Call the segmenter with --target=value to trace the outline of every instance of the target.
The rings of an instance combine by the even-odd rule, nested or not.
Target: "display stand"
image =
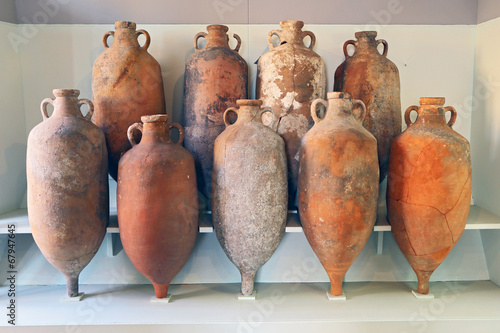
[[[421,294],[414,290],[412,290],[412,293],[415,298],[423,300],[430,300],[434,299],[434,295],[430,293],[426,294]]]
[[[238,296],[238,300],[250,301],[254,301],[256,300],[256,296],[257,292],[254,290],[252,294],[248,296],[246,296],[240,293]]]
[[[171,294],[167,294],[165,298],[158,298],[154,296],[151,299],[151,303],[170,303],[172,295]]]
[[[328,291],[326,294],[329,301],[346,301],[347,299],[345,294],[343,293],[339,296],[334,296]]]
[[[72,297],[66,296],[64,296],[61,300],[61,302],[78,302],[82,300],[85,294],[85,293],[81,292],[83,293],[78,293],[77,296]]]

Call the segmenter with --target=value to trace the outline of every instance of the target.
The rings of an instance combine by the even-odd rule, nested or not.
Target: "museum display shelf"
[[[465,230],[479,230],[500,229],[500,218],[490,212],[472,204],[470,210]],[[19,209],[0,215],[0,235],[8,233],[9,225],[15,224],[15,230],[17,234],[30,234],[31,230],[28,217],[27,209]],[[107,249],[108,256],[114,256],[122,250],[121,244],[118,240],[119,236],[119,229],[116,208],[110,209],[110,219],[105,240]],[[377,254],[382,255],[384,238],[384,232],[391,231],[391,227],[386,218],[386,206],[379,206],[378,217],[373,231],[377,233]],[[296,210],[290,210],[288,214],[287,223],[285,230],[288,233],[301,233],[303,232],[299,217]],[[202,211],[199,216],[199,233],[214,233],[211,211]]]
[[[465,229],[466,230],[500,229],[500,217],[497,216],[486,210],[472,204]],[[31,233],[28,216],[27,209],[18,209],[0,215],[0,234],[4,234],[8,232],[8,225],[12,224],[16,224],[16,233],[21,234],[27,234]],[[303,232],[299,217],[296,210],[290,210],[288,216],[285,232]],[[199,214],[199,233],[210,233],[214,232],[210,210]],[[385,210],[380,209],[376,223],[374,227],[374,232],[386,232],[391,231],[391,227],[385,216]],[[106,233],[115,234],[119,233],[118,223],[116,209],[110,209],[110,221]]]
[[[18,325],[29,326],[62,325],[61,331],[70,331],[90,329],[95,325],[173,325],[182,325],[185,332],[195,331],[198,326],[203,326],[205,332],[250,332],[256,329],[290,328],[289,332],[298,332],[305,328],[311,331],[346,327],[362,329],[371,328],[371,332],[381,332],[390,325],[392,331],[397,328],[401,332],[423,331],[427,332],[450,331],[454,326],[461,329],[468,328],[480,333],[484,327],[500,326],[500,308],[497,303],[500,298],[500,288],[490,281],[468,282],[431,282],[431,288],[437,299],[426,301],[415,299],[409,290],[416,287],[416,283],[381,282],[345,283],[344,290],[348,300],[341,302],[328,301],[326,294],[328,283],[273,284],[261,283],[256,284],[257,296],[256,301],[239,301],[236,296],[239,288],[238,284],[171,285],[172,299],[170,303],[151,303],[152,285],[82,285],[80,290],[86,293],[81,302],[68,303],[60,301],[65,292],[65,286],[19,286],[17,300],[19,307]],[[6,287],[0,287],[0,291],[3,295]]]
[[[91,79],[93,61],[102,51],[101,39],[104,32],[113,29],[113,23],[93,19],[110,13],[89,10],[94,4],[87,4],[75,11],[83,24],[61,21],[57,24],[26,24],[25,20],[46,12],[34,2],[30,4],[32,11],[21,12],[10,23],[0,22],[0,35],[21,37],[16,42],[4,37],[0,44],[4,53],[0,67],[5,75],[1,81],[3,126],[1,131],[0,188],[0,245],[9,237],[9,225],[15,225],[17,283],[16,296],[16,332],[104,332],[111,333],[180,331],[185,332],[320,332],[338,330],[349,332],[497,332],[500,327],[500,214],[497,204],[500,190],[498,123],[499,88],[498,43],[493,42],[500,26],[499,10],[486,19],[476,21],[471,10],[473,1],[445,1],[447,15],[432,17],[416,9],[433,8],[429,0],[424,4],[401,3],[402,13],[391,12],[385,1],[372,8],[346,4],[348,10],[337,10],[335,0],[321,11],[328,17],[364,12],[365,18],[340,24],[337,20],[321,21],[321,13],[301,10],[300,15],[290,15],[296,5],[264,10],[261,3],[242,1],[241,7],[254,8],[252,16],[235,5],[221,16],[211,1],[193,17],[191,4],[171,4],[176,8],[185,6],[191,13],[176,24],[170,19],[153,23],[124,15],[122,9],[141,5],[129,4],[110,8],[118,19],[136,20],[138,28],[147,30],[153,36],[150,51],[161,65],[168,114],[172,122],[181,120],[185,60],[193,51],[193,37],[210,23],[224,23],[242,38],[241,54],[249,66],[249,97],[255,97],[256,61],[266,50],[268,32],[279,27],[279,14],[303,20],[317,36],[316,52],[324,58],[327,68],[328,91],[332,89],[334,70],[344,59],[342,44],[360,30],[377,30],[380,38],[390,42],[389,55],[400,71],[402,111],[423,96],[443,96],[460,114],[454,129],[470,140],[473,166],[473,201],[462,238],[433,276],[430,286],[434,299],[416,299],[411,292],[417,285],[414,273],[396,244],[383,204],[379,207],[378,218],[368,243],[346,277],[344,285],[345,301],[329,301],[326,294],[329,288],[324,271],[309,245],[303,231],[297,211],[289,211],[285,233],[279,248],[257,277],[255,301],[238,300],[239,275],[218,244],[209,211],[200,211],[198,240],[190,260],[171,286],[171,303],[152,303],[153,288],[134,268],[122,247],[116,209],[111,208],[107,234],[97,255],[82,274],[80,289],[85,294],[80,302],[62,302],[66,292],[62,275],[47,262],[33,240],[26,208],[7,210],[26,206],[25,152],[27,133],[42,120],[38,105],[55,88],[78,88],[84,98],[92,98]],[[0,306],[9,304],[6,254],[0,266]],[[111,207],[116,203],[116,187],[110,183]],[[160,11],[162,16],[184,16],[176,10]],[[76,14],[61,5],[64,10],[50,19]],[[11,332],[4,313],[0,331]],[[295,273],[297,267],[308,270],[305,279]],[[249,21],[251,17],[272,16],[273,20]],[[457,19],[457,13],[465,13],[471,20]],[[373,13],[388,20],[381,25]],[[150,9],[141,11],[148,18],[153,14]],[[230,20],[238,13],[246,20]],[[467,3],[469,7],[459,7],[458,3]],[[24,6],[29,1],[15,1]],[[88,14],[80,16],[82,7]]]

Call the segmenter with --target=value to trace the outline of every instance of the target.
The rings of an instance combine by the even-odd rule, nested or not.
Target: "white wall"
[[[17,26],[9,23],[0,22],[0,50],[1,54],[0,69],[0,147],[0,213],[18,208],[26,189],[25,163],[26,141],[25,118],[23,102],[23,90],[21,72],[21,63],[19,55],[12,46],[9,41],[8,36],[17,33]]]
[[[15,0],[0,0],[0,21],[11,23],[17,23],[17,14]]]
[[[471,94],[474,63],[475,26],[378,26],[379,36],[389,42],[389,58],[400,68],[403,111],[410,105],[417,104],[420,96],[445,96],[448,104],[455,106],[460,114],[454,129],[470,139],[470,112],[463,97]],[[53,88],[80,88],[82,98],[91,98],[91,74],[93,61],[104,50],[100,40],[105,31],[114,29],[112,25],[61,25],[35,26],[36,30],[29,31],[30,26],[20,25],[19,32],[31,32],[33,36],[21,45],[22,79],[24,83],[26,126],[28,130],[41,121],[39,106],[41,100],[50,96]],[[148,30],[152,39],[150,51],[162,67],[168,113],[175,122],[181,119],[182,106],[184,63],[193,51],[193,36],[200,31],[205,31],[205,25],[139,25],[138,28]],[[264,266],[257,278],[260,282],[285,281],[306,282],[327,281],[327,277],[308,244],[303,234],[286,234],[281,245],[269,263]],[[346,276],[346,281],[413,281],[416,277],[395,243],[392,234],[386,232],[384,254],[376,256],[376,234],[372,235],[365,249]],[[178,283],[225,282],[239,282],[239,274],[221,250],[214,234],[200,234],[192,258],[173,282]],[[467,231],[456,247],[433,276],[433,280],[480,280],[489,278],[479,232]],[[147,283],[144,277],[135,270],[123,251],[115,257],[107,257],[104,244],[96,257],[82,273],[81,283]],[[316,50],[325,60],[328,73],[328,90],[332,91],[334,70],[343,60],[342,46],[345,40],[354,38],[354,32],[364,30],[366,26],[342,25],[307,25],[305,29],[313,31],[317,38]],[[30,235],[19,236],[19,271],[24,272],[19,277],[18,284],[64,284],[63,276],[49,265],[33,242]],[[280,27],[276,25],[230,25],[230,32],[239,34],[243,42],[240,53],[249,63],[250,91],[254,98],[256,70],[255,60],[267,50],[267,32]],[[116,206],[114,196],[115,182],[111,184],[112,206]]]
[[[472,144],[471,148],[473,163],[473,196],[476,204],[500,216],[500,179],[499,174],[500,164],[500,45],[496,41],[500,27],[500,17],[486,22],[477,25],[477,33],[474,88],[473,96],[475,103],[472,121]],[[500,231],[483,230],[482,235],[486,257],[492,281],[500,285]]]
[[[81,24],[102,24],[124,19],[151,24],[202,24],[206,23],[239,24],[266,24],[288,19],[298,19],[313,24],[364,24],[372,21],[378,24],[476,24],[478,0],[353,0],[317,0],[301,1],[279,0],[268,1],[264,0],[214,0],[210,1],[190,0],[151,0],[145,1],[123,0],[93,0],[79,1],[57,0],[16,0],[18,23]]]
[[[489,20],[494,19],[500,16],[500,4],[498,0],[478,0],[477,17],[477,23],[479,24],[485,22]]]
[[[476,204],[500,216],[500,179],[499,175],[500,165],[500,64],[498,60],[500,56],[500,45],[496,41],[500,27],[500,18],[477,25],[477,37],[473,99],[475,103],[472,121],[472,145],[471,149],[473,161],[473,195]]]

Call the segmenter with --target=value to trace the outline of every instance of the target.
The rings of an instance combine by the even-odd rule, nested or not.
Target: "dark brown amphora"
[[[388,216],[394,236],[400,248],[417,275],[418,281],[418,294],[428,294],[430,276],[445,258],[458,241],[465,227],[470,207],[471,193],[471,163],[469,142],[451,128],[456,119],[457,112],[452,106],[444,107],[445,98],[420,98],[420,106],[411,106],[406,110],[405,119],[408,128],[393,141],[389,165],[387,199]],[[412,123],[410,117],[411,111],[417,111],[418,115],[416,121]],[[446,123],[445,112],[451,111],[451,119]]]
[[[299,186],[299,212],[304,232],[312,248],[328,274],[331,284],[331,296],[342,296],[342,281],[347,271],[365,245],[372,232],[376,220],[379,176],[376,139],[361,125],[365,114],[365,107],[362,101],[351,99],[349,93],[329,92],[327,101],[319,99],[314,101],[311,107],[311,114],[315,123],[302,140],[300,159]],[[327,110],[323,119],[317,116],[317,104],[323,104]]]
[[[208,198],[210,197],[210,187],[212,174],[213,154],[214,141],[225,128],[223,114],[228,107],[236,106],[236,100],[247,98],[247,80],[248,72],[247,63],[238,53],[241,43],[240,36],[233,34],[238,43],[234,50],[229,47],[228,42],[229,38],[227,34],[228,27],[223,25],[207,25],[208,34],[200,31],[194,38],[195,53],[187,60],[185,74],[183,124],[185,127],[186,135],[184,143],[186,149],[192,153],[195,160],[199,190]],[[202,49],[198,48],[198,38],[206,37],[206,44]]]
[[[99,248],[105,235],[109,214],[107,163],[107,154],[104,133],[90,121],[93,113],[93,103],[86,99],[78,99],[79,91],[70,89],[57,89],[52,91],[57,99],[46,98],[41,105],[43,122],[34,127],[28,136],[27,153],[28,214],[33,237],[40,250],[50,263],[66,276],[68,296],[73,297],[78,296],[78,278],[80,273],[92,259]],[[80,106],[84,104],[88,105],[89,109],[85,117],[81,114]],[[54,106],[54,113],[49,117],[47,110],[48,103]]]
[[[116,32],[109,31],[104,34],[103,41],[105,49],[94,62],[92,77],[92,87],[95,112],[92,121],[102,129],[106,137],[109,159],[109,173],[116,181],[119,158],[131,147],[127,137],[127,130],[129,126],[136,122],[140,121],[140,117],[144,115],[165,113],[165,102],[160,65],[147,51],[150,44],[150,35],[144,30],[136,30],[136,24],[128,21],[120,21],[115,23]],[[143,46],[139,46],[138,37],[143,34],[147,39]],[[113,43],[109,47],[107,41],[109,36],[113,36]]]
[[[315,44],[315,35],[309,31],[301,31],[304,23],[300,21],[282,21],[280,25],[282,30],[272,30],[268,35],[269,51],[258,59],[256,93],[257,98],[263,101],[263,107],[270,107],[276,112],[278,120],[274,126],[277,133],[281,135],[285,142],[288,165],[290,207],[295,207],[295,200],[299,167],[299,150],[301,143],[301,139],[314,123],[309,112],[312,101],[318,98],[325,98],[326,90],[326,69],[323,59],[312,50]],[[271,39],[273,35],[279,37],[279,46],[274,46]],[[303,40],[308,35],[311,39],[310,47],[305,46]]]
[[[387,59],[388,43],[384,40],[376,39],[377,31],[364,31],[355,33],[356,41],[352,40],[346,41],[343,48],[346,60],[336,69],[335,76],[334,91],[349,92],[353,98],[362,100],[366,106],[367,112],[363,124],[377,139],[380,174],[380,183],[386,178],[391,144],[394,137],[401,133],[401,117],[400,82],[398,69],[394,63]],[[348,45],[353,45],[355,49],[353,55],[349,56],[347,49]],[[378,44],[383,44],[384,48],[381,55],[377,49]]]
[[[129,127],[128,135],[132,148],[120,159],[117,186],[117,206],[121,240],[125,251],[133,264],[141,273],[153,283],[157,298],[165,298],[171,281],[187,261],[194,247],[198,231],[198,200],[196,184],[196,177],[193,156],[181,146],[184,135],[183,129],[179,124],[167,123],[168,116],[161,114],[141,117],[143,124],[137,123]],[[170,138],[170,131],[173,127],[180,131],[180,140],[175,144]],[[136,131],[142,132],[142,138],[139,144],[134,137]]]
[[[218,240],[229,259],[239,269],[242,278],[241,293],[245,296],[251,295],[253,291],[254,277],[258,269],[269,260],[279,244],[285,229],[287,213],[287,191],[286,158],[283,139],[270,128],[261,123],[262,113],[269,112],[275,115],[271,109],[260,109],[262,102],[258,100],[238,100],[239,109],[229,108],[223,116],[227,127],[215,141],[212,192],[212,209],[214,226]],[[232,112],[238,113],[235,124],[229,124],[229,117]]]

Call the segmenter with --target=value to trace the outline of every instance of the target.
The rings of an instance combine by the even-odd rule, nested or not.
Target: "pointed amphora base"
[[[343,290],[342,285],[345,274],[345,272],[341,273],[337,272],[327,272],[330,280],[330,293],[331,297],[342,297],[343,295]]]
[[[67,296],[71,298],[74,297],[78,297],[79,293],[79,275],[74,275],[72,276],[66,275],[66,280]]]
[[[164,299],[168,297],[169,297],[168,292],[169,284],[157,284],[153,282],[153,286],[155,291],[155,295],[158,300]]]
[[[417,292],[421,295],[425,295],[429,294],[429,282],[430,278],[433,273],[433,271],[415,271],[417,276],[418,282],[418,288]]]
[[[241,295],[245,297],[248,297],[252,295],[254,291],[254,282],[255,272],[253,273],[248,273],[240,272],[241,274],[241,281],[242,279],[241,286]]]

